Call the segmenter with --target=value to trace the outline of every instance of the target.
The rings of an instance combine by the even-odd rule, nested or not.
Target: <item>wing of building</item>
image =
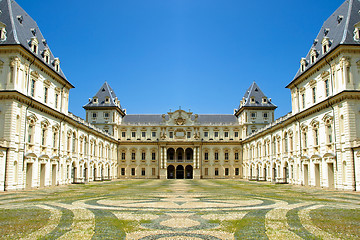
[[[2,191],[124,178],[169,179],[231,178],[294,184],[350,190],[360,190],[360,123],[360,1],[347,0],[327,19],[305,57],[301,59],[299,70],[287,87],[291,90],[292,110],[288,115],[275,120],[274,112],[277,107],[264,93],[255,82],[246,90],[238,108],[228,114],[197,114],[179,109],[162,114],[127,114],[110,85],[106,81],[83,107],[86,111],[86,120],[81,119],[68,112],[69,91],[74,87],[66,78],[60,67],[60,60],[54,56],[35,21],[13,0],[2,0],[0,5],[0,122],[2,127],[0,131],[0,187]]]

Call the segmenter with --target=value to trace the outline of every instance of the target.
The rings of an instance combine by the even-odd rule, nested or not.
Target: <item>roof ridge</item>
[[[353,3],[353,0],[349,0],[349,4],[348,9],[346,23],[344,29],[343,36],[341,41],[340,44],[344,43],[346,39],[347,35],[347,33],[349,25],[351,14],[352,7]]]
[[[15,40],[17,44],[21,44],[20,43],[18,39],[17,32],[14,21],[12,7],[11,0],[7,0],[9,13],[10,17],[10,21],[12,26],[13,31],[14,39]]]

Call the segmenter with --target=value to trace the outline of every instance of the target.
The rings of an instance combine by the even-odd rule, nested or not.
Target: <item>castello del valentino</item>
[[[86,119],[79,118],[68,111],[69,91],[74,87],[65,76],[60,67],[60,60],[54,56],[35,21],[14,0],[2,0],[0,4],[0,130],[0,191],[27,189],[67,184],[137,178],[170,179],[195,179],[218,178],[245,179],[251,181],[264,181],[348,190],[360,191],[360,2],[356,0],[346,0],[324,23],[305,57],[301,58],[298,71],[286,87],[290,90],[292,105],[291,113],[274,120],[274,112],[277,107],[266,94],[266,89],[262,89],[254,82],[246,89],[237,109],[229,114],[198,114],[179,109],[162,114],[147,115],[139,114],[127,114],[116,95],[116,91],[107,82],[99,83],[100,89],[94,89],[95,95],[87,101],[88,96],[84,96]]]

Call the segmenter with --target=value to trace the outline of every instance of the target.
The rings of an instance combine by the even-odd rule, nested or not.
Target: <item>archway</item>
[[[173,165],[169,165],[167,168],[167,179],[174,179],[175,177],[175,167]]]
[[[175,150],[173,148],[169,148],[167,151],[167,160],[174,160],[175,158],[174,159],[175,155]]]
[[[188,147],[185,151],[185,156],[186,162],[192,162],[193,160],[193,149],[189,148]]]
[[[71,177],[72,183],[76,183],[77,175],[77,170],[75,162],[73,162],[72,166]]]
[[[181,165],[180,165],[176,167],[176,179],[184,179],[184,167]]]
[[[188,179],[193,179],[193,167],[191,165],[187,165],[185,168],[185,178]]]
[[[177,162],[183,162],[184,156],[184,150],[182,148],[178,148],[176,151],[176,156]]]

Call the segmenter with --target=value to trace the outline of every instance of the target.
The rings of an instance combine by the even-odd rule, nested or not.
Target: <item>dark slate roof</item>
[[[230,125],[234,125],[238,124],[238,120],[237,119],[234,115],[228,114],[199,114],[197,119],[196,124],[202,125],[224,125],[222,124]],[[163,123],[162,115],[160,114],[139,114],[135,115],[126,115],[123,119],[122,124],[127,125],[139,125],[143,124],[158,125],[162,125]],[[195,115],[192,115],[190,119],[195,120]],[[167,120],[169,119],[169,115],[165,115],[165,119]]]
[[[0,8],[1,12],[0,17],[0,21],[6,25],[6,38],[4,41],[0,41],[0,45],[21,45],[53,70],[64,79],[67,80],[64,74],[61,69],[57,72],[54,67],[53,62],[55,58],[50,50],[48,45],[37,24],[14,0],[0,0]],[[39,43],[38,46],[38,54],[33,53],[31,49],[30,42],[32,37],[36,37]],[[42,55],[45,49],[48,49],[50,52],[50,64],[46,63]]]
[[[127,115],[123,118],[122,123],[123,124],[129,125],[136,124],[161,124],[162,122],[162,115],[160,114],[134,114],[132,115]]]
[[[354,38],[354,32],[355,28],[354,25],[360,21],[360,16],[359,12],[360,8],[360,0],[346,0],[324,23],[319,33],[313,43],[306,57],[307,67],[306,65],[305,71],[301,72],[301,68],[300,67],[293,80],[295,80],[310,68],[327,55],[330,51],[334,49],[340,45],[360,45],[360,41],[356,41]],[[324,37],[328,37],[330,42],[330,48],[328,52],[323,55],[322,46],[322,41]],[[312,49],[316,50],[318,54],[317,58],[315,62],[310,64],[310,54]]]
[[[258,85],[254,82],[253,82],[246,92],[243,98],[242,103],[241,105],[241,102],[238,109],[245,107],[262,107],[277,108],[277,106],[272,103],[265,95],[261,90]],[[255,102],[253,103],[249,100],[253,97],[255,98]],[[263,103],[263,98],[267,98],[266,103]]]
[[[120,101],[117,98],[115,93],[112,88],[111,88],[107,82],[105,82],[101,87],[94,97],[84,106],[85,109],[101,107],[117,107],[121,109]],[[106,96],[107,97],[111,98],[110,99],[109,103],[105,103]],[[94,103],[94,98],[98,98],[97,103]]]

